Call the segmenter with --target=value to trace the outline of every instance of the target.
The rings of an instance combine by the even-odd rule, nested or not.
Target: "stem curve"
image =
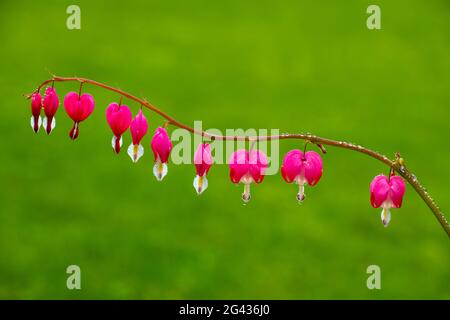
[[[392,168],[410,184],[430,209],[450,239],[450,225],[442,211],[413,173],[406,168],[402,159],[398,155],[394,161],[379,153],[359,145],[343,141],[339,141],[321,137],[315,135],[302,133],[261,136],[254,137],[250,136],[226,136],[211,134],[204,131],[199,131],[178,121],[149,102],[145,99],[141,99],[122,90],[94,80],[78,77],[62,77],[54,75],[49,79],[39,85],[36,91],[40,91],[42,87],[52,82],[79,82],[81,85],[86,83],[106,89],[136,102],[165,118],[167,123],[186,130],[192,133],[214,140],[256,141],[273,140],[295,139],[308,141],[318,146],[322,152],[326,152],[323,145],[331,146],[356,151],[367,155],[379,161]],[[31,97],[30,93],[27,97]]]

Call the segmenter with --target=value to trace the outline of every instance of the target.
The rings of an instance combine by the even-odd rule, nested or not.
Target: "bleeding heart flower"
[[[266,155],[262,151],[254,150],[250,151],[244,150],[238,150],[232,154],[229,163],[231,181],[236,184],[240,183],[244,183],[244,193],[242,194],[242,198],[245,203],[249,202],[251,197],[250,192],[250,185],[252,182],[259,183],[263,182],[265,171],[268,165],[268,161]]]
[[[194,155],[194,162],[196,169],[197,176],[194,179],[193,185],[197,193],[197,194],[201,194],[205,190],[207,189],[208,185],[207,174],[209,170],[212,165],[213,161],[210,148],[210,145],[205,143],[206,144],[200,144],[197,149]]]
[[[56,125],[55,115],[58,109],[59,105],[59,99],[57,95],[56,90],[52,87],[47,87],[43,101],[43,106],[46,117],[44,117],[43,122],[43,126],[48,134],[50,134]]]
[[[311,186],[313,186],[320,180],[323,171],[322,160],[319,154],[313,151],[309,151],[305,153],[299,150],[291,150],[285,155],[281,169],[282,176],[286,182],[290,183],[294,182],[299,185],[299,191],[297,195],[297,200],[301,203],[305,198],[304,187],[307,182]]]
[[[42,97],[40,93],[36,92],[31,95],[31,110],[32,114],[31,121],[31,126],[34,132],[36,133],[38,132],[42,122],[40,115],[42,107]]]
[[[165,128],[159,127],[156,130],[151,142],[152,150],[154,154],[155,163],[153,168],[153,172],[157,180],[160,181],[167,175],[168,169],[167,164],[170,153],[172,149],[172,143]]]
[[[144,153],[144,148],[140,143],[143,138],[148,130],[148,124],[147,120],[141,110],[139,112],[131,122],[130,125],[130,130],[132,137],[132,142],[128,148],[128,154],[131,158],[133,162],[137,162]]]
[[[377,175],[372,181],[370,185],[370,198],[371,204],[374,208],[378,208],[382,205],[381,219],[384,226],[387,227],[391,219],[390,208],[401,208],[402,202],[406,187],[404,182],[401,177],[397,176],[392,176],[389,178],[384,175]]]
[[[90,94],[83,94],[80,96],[75,92],[69,92],[65,97],[64,102],[64,106],[67,113],[74,122],[74,124],[69,134],[70,138],[74,140],[78,137],[79,131],[79,123],[83,121],[93,112],[95,104],[94,99]]]
[[[120,105],[114,102],[107,107],[106,112],[106,118],[109,125],[112,130],[114,135],[112,139],[112,147],[117,154],[119,153],[122,145],[122,136],[128,129],[132,120],[132,114],[128,106],[124,105]]]

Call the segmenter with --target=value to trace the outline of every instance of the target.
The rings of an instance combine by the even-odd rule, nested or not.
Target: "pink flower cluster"
[[[112,147],[115,153],[119,153],[123,143],[123,135],[129,130],[131,134],[131,143],[127,151],[133,162],[137,162],[144,155],[144,148],[141,143],[148,130],[148,122],[141,109],[134,118],[129,107],[120,103],[112,102],[106,109],[106,120],[113,133],[112,142]],[[303,152],[296,149],[288,152],[284,157],[281,169],[281,174],[286,183],[294,183],[298,185],[298,190],[296,198],[301,204],[305,198],[305,185],[315,186],[322,177],[323,169],[322,159],[318,153],[313,151]],[[242,198],[245,204],[251,199],[250,188],[251,183],[259,184],[263,181],[268,164],[268,159],[265,153],[259,150],[238,150],[231,155],[229,160],[230,178],[233,183],[237,184],[241,183],[245,186]],[[402,179],[391,172],[388,178],[384,175],[379,175],[374,178],[370,186],[370,197],[371,205],[375,208],[383,207],[381,218],[383,223],[386,227],[391,219],[390,208],[400,208],[405,191],[405,184]],[[31,96],[31,127],[37,133],[41,125],[49,135],[56,126],[55,115],[59,106],[59,99],[53,87],[48,87],[43,98],[38,91]],[[67,113],[74,123],[69,135],[73,141],[79,136],[79,124],[90,116],[95,106],[94,99],[90,94],[84,93],[69,92],[64,99],[64,107]],[[168,162],[172,147],[172,143],[166,129],[158,126],[153,136],[151,146],[154,156],[153,172],[157,180],[161,181],[168,173]],[[199,195],[206,190],[208,186],[207,175],[213,163],[210,144],[203,143],[198,146],[193,158],[196,171],[193,186]],[[45,117],[41,120],[41,112],[43,108]]]
[[[123,143],[122,135],[129,130],[132,138],[132,142],[127,151],[133,162],[137,162],[144,153],[144,149],[141,142],[148,130],[148,123],[141,109],[133,119],[130,107],[113,102],[106,109],[106,119],[108,124],[113,132],[112,145],[114,152],[119,153]],[[37,133],[42,124],[49,135],[56,126],[55,115],[59,105],[59,100],[54,87],[48,87],[45,92],[45,96],[43,98],[38,91],[31,95],[31,109],[32,113],[31,122],[32,129]],[[64,99],[64,107],[66,112],[74,123],[69,133],[69,137],[73,140],[77,139],[79,132],[79,125],[91,115],[95,106],[94,98],[89,93],[79,94],[75,92],[69,92]],[[151,147],[154,154],[155,163],[153,172],[157,180],[161,181],[166,175],[168,170],[167,165],[172,146],[170,139],[165,128],[159,127],[156,130],[151,143]],[[45,116],[43,120],[41,118],[41,110],[44,109]]]
[[[36,134],[38,132],[41,124],[49,135],[56,125],[55,115],[59,106],[59,99],[56,93],[56,90],[52,87],[48,87],[43,98],[39,92],[34,93],[31,97],[31,108],[32,110],[31,125],[33,129]],[[41,117],[41,110],[44,109],[45,118],[42,121]]]

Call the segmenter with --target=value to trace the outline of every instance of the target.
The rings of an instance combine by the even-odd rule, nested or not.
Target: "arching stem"
[[[414,174],[405,167],[403,159],[397,156],[394,161],[379,153],[364,147],[347,142],[334,140],[313,135],[300,133],[263,136],[226,136],[211,134],[203,131],[199,131],[178,121],[144,99],[141,99],[122,90],[93,80],[77,77],[64,77],[54,76],[40,84],[36,91],[39,91],[44,86],[51,82],[80,82],[80,92],[82,84],[86,83],[103,88],[110,91],[115,92],[122,96],[134,101],[165,118],[171,125],[184,129],[194,134],[200,135],[213,140],[253,141],[275,140],[294,139],[305,140],[318,146],[325,153],[324,145],[331,146],[356,151],[367,155],[381,162],[390,167],[407,181],[414,189],[431,210],[449,237],[450,237],[450,226],[445,216],[436,203],[426,190],[420,183]],[[26,96],[30,98],[31,94]]]

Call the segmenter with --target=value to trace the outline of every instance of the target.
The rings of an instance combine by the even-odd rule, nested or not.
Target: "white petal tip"
[[[244,183],[244,191],[242,195],[242,199],[244,203],[245,204],[246,204],[250,201],[251,197],[250,190],[250,183]]]
[[[130,144],[127,151],[128,154],[134,163],[135,163],[142,157],[144,153],[144,149],[142,145],[140,144],[138,145]]]
[[[388,227],[389,223],[391,219],[391,214],[389,209],[386,209],[384,208],[381,213],[381,217],[382,223],[384,226],[384,227]]]
[[[242,195],[242,199],[244,203],[245,204],[246,204],[250,201],[251,197],[251,196],[252,195],[248,194],[243,193]]]
[[[56,121],[54,116],[52,119],[52,121],[49,127],[48,124],[48,118],[46,117],[44,117],[42,122],[42,126],[49,136],[51,133],[56,126]]]
[[[161,161],[157,160],[154,165],[153,169],[153,173],[157,180],[158,181],[162,181],[167,174],[168,172],[168,168],[167,163],[162,163]]]
[[[114,135],[111,142],[112,146],[112,147],[115,153],[116,151],[117,155],[119,153],[121,146],[122,148],[123,140],[121,136],[118,144],[117,143],[117,137],[115,136]]]
[[[206,175],[202,176],[200,176],[196,175],[193,182],[194,189],[195,189],[198,195],[199,195],[205,191],[207,189],[208,185],[208,181],[206,177]]]
[[[32,117],[31,115],[30,124],[32,128],[35,133],[38,133],[39,129],[40,128],[42,124],[42,120],[40,116],[38,116],[37,121],[37,123],[35,123],[35,119],[33,115]]]
[[[299,204],[302,204],[305,199],[306,196],[304,190],[304,184],[300,183],[299,186],[299,190],[297,194],[296,198]]]

